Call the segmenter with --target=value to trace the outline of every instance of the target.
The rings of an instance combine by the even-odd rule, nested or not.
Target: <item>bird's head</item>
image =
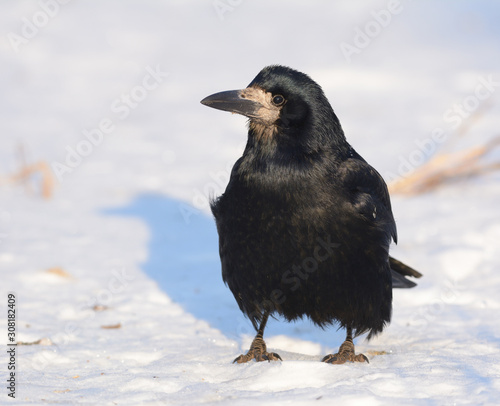
[[[306,153],[315,153],[323,147],[343,147],[347,144],[340,124],[320,86],[305,74],[284,66],[274,65],[265,68],[254,78],[247,88],[240,90],[225,91],[211,95],[200,101],[204,105],[229,112],[241,114],[249,118],[249,141],[262,145],[273,145],[279,148],[299,150]]]

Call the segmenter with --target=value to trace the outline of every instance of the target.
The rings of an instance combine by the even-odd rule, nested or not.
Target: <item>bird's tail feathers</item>
[[[405,277],[409,276],[417,278],[423,277],[421,273],[417,271],[403,263],[389,256],[389,262],[391,270],[393,288],[411,288],[417,285],[416,283]]]

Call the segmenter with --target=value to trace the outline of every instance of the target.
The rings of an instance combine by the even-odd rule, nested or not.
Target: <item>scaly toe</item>
[[[242,354],[236,358],[234,359],[233,363],[244,363],[248,362],[254,358],[253,354],[248,353],[246,354]]]
[[[263,352],[265,353],[250,351],[246,354],[243,354],[237,357],[233,362],[234,363],[245,363],[250,361],[253,359],[258,362],[269,361],[278,361],[278,360],[282,361],[282,358],[277,353],[273,353]]]
[[[329,354],[322,359],[322,362],[333,364],[343,364],[348,361],[353,362],[365,362],[369,363],[368,358],[364,354],[344,353],[341,354],[338,353],[334,354]]]
[[[322,362],[324,362],[332,364],[342,364],[346,362],[346,358],[337,353],[335,354],[329,354],[325,356],[322,360]]]
[[[363,354],[359,354],[355,355],[353,354],[352,353],[353,357],[352,361],[355,362],[364,362],[369,363],[369,361],[367,357]]]
[[[264,355],[265,358],[269,361],[278,361],[278,360],[282,361],[282,358],[278,355],[280,354],[274,353],[270,353],[266,352]]]

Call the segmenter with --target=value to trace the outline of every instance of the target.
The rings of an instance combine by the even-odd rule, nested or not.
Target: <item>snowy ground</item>
[[[361,336],[356,347],[370,357],[370,364],[333,366],[318,362],[321,356],[336,349],[343,339],[343,331],[322,331],[306,321],[294,324],[272,320],[266,332],[268,346],[280,353],[284,362],[234,365],[230,362],[248,347],[253,331],[220,278],[216,231],[207,207],[207,197],[223,191],[231,167],[245,145],[245,119],[205,108],[198,101],[213,92],[245,87],[263,66],[277,62],[307,72],[323,86],[353,146],[388,179],[401,176],[427,152],[441,145],[431,137],[442,129],[445,137],[468,125],[475,143],[498,134],[500,75],[500,6],[494,1],[415,2],[181,1],[44,1],[0,3],[0,117],[2,128],[0,151],[0,342],[7,344],[7,292],[17,295],[17,341],[42,343],[17,347],[16,400],[7,397],[7,355],[0,355],[0,404],[208,404],[251,405],[255,404],[430,405],[497,404],[500,397],[500,255],[500,178],[499,173],[445,187],[434,193],[411,198],[395,196],[392,201],[401,242],[392,253],[425,273],[415,290],[395,292],[393,321],[383,334],[368,343]],[[35,178],[34,188],[6,183],[6,176],[19,170],[19,146],[23,147],[27,162],[47,161],[58,183],[53,198],[41,199]]]

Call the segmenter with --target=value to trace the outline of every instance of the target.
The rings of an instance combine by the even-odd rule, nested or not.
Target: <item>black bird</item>
[[[368,331],[368,339],[382,331],[391,318],[393,287],[406,288],[416,285],[404,276],[421,277],[420,273],[389,256],[390,240],[397,242],[397,234],[387,187],[381,176],[347,142],[339,121],[320,87],[307,75],[284,66],[270,66],[263,69],[246,89],[216,93],[200,101],[209,107],[241,114],[249,118],[248,140],[242,157],[235,163],[225,193],[210,203],[217,225],[223,279],[232,292],[241,310],[251,321],[257,332],[248,353],[235,359],[239,363],[251,360],[282,360],[278,354],[267,352],[263,334],[269,315],[276,313],[291,321],[306,316],[321,328],[336,323],[347,330],[347,336],[338,353],[325,356],[322,361],[338,364],[348,361],[369,361],[363,354],[355,355],[353,338]]]

